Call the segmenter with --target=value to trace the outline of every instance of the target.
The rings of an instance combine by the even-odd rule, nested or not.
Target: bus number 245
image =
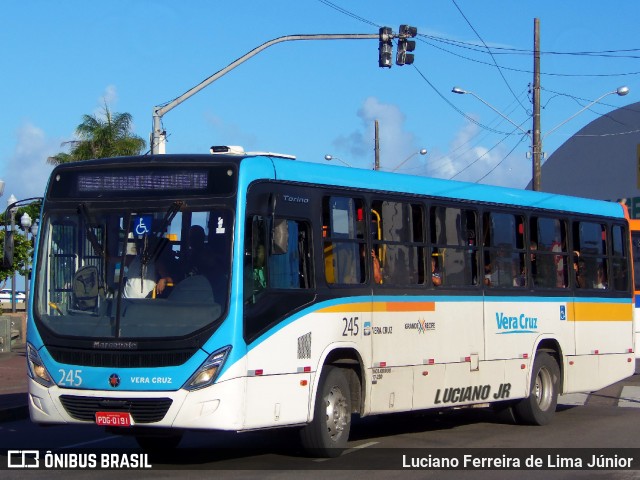
[[[358,325],[359,318],[355,317],[347,318],[343,318],[344,326],[342,336],[357,336],[359,332],[359,323]]]
[[[59,369],[58,371],[60,374],[60,378],[57,384],[63,386],[75,387],[79,387],[82,383],[82,370],[69,370]]]

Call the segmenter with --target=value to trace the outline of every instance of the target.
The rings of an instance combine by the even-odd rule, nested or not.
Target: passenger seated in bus
[[[383,280],[381,266],[380,267],[380,262],[376,254],[374,249],[372,249],[371,252],[373,267],[373,274],[374,282],[377,284],[381,284]]]
[[[126,275],[127,279],[124,287],[123,296],[126,298],[146,298],[151,296],[154,289],[156,294],[162,294],[167,286],[174,282],[166,267],[163,257],[166,253],[166,248],[159,254],[159,258],[154,261],[152,259],[145,264],[143,261],[144,248],[150,248],[141,244],[139,249],[135,244],[128,244],[127,251],[127,271]]]
[[[205,232],[203,227],[199,225],[192,225],[189,231],[188,242],[182,259],[181,259],[184,278],[202,273],[201,270],[203,269],[205,260]]]
[[[602,264],[599,264],[597,270],[597,279],[594,288],[601,289],[606,289],[607,287],[606,275]]]
[[[435,286],[439,286],[442,284],[442,280],[440,272],[438,268],[437,267],[437,258],[432,256],[431,259],[431,266],[432,284]]]
[[[584,260],[580,257],[580,252],[574,251],[574,255],[573,266],[577,288],[586,288],[586,268]]]

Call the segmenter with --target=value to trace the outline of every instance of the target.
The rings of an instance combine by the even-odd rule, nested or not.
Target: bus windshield
[[[96,202],[78,204],[75,210],[50,208],[44,216],[34,301],[34,320],[57,336],[93,339],[173,338],[186,336],[220,321],[227,307],[231,254],[232,212],[225,206],[187,208],[183,201],[172,201],[142,207],[134,202],[115,208],[112,203],[104,207]]]

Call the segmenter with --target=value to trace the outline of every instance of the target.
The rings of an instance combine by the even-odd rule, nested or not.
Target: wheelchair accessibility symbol
[[[145,215],[138,217],[137,222],[134,228],[135,234],[139,236],[142,236],[146,234],[151,232],[152,220],[152,215]]]

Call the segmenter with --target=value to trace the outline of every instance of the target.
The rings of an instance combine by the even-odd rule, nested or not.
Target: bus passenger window
[[[366,241],[364,237],[364,209],[362,200],[348,197],[329,196],[323,198],[323,244],[325,275],[327,284],[359,284],[365,282],[366,248]]]
[[[573,246],[577,249],[574,253],[574,265],[576,288],[599,289],[608,289],[608,278],[607,263],[605,255],[607,254],[607,232],[606,225],[592,222],[573,222]]]
[[[627,291],[629,288],[629,273],[626,260],[627,252],[627,242],[624,240],[629,237],[626,230],[623,226],[615,225],[611,228],[612,234],[612,246],[611,269],[611,275],[609,284],[614,290],[621,291]],[[632,248],[637,251],[638,238],[634,231],[632,234]],[[634,269],[637,264],[637,258],[633,255]],[[635,282],[640,282],[640,275],[635,275]]]
[[[374,239],[374,251],[378,257],[382,271],[382,283],[388,286],[394,286],[415,285],[424,282],[424,252],[423,209],[420,205],[386,200],[382,201],[377,200],[372,202],[372,224],[375,224]]]
[[[505,213],[492,212],[484,214],[484,246],[485,272],[484,285],[492,287],[523,287],[527,285],[527,275],[524,248],[524,220],[522,216]]]
[[[286,248],[281,248],[277,251],[273,250],[269,257],[269,284],[271,288],[292,289],[303,289],[312,287],[310,236],[310,229],[308,223],[292,220],[286,220]]]
[[[430,239],[434,249],[431,254],[437,256],[437,265],[440,274],[441,286],[466,286],[477,285],[478,279],[478,254],[476,241],[477,223],[477,214],[474,210],[449,207],[435,206],[430,208]]]
[[[254,216],[247,219],[245,239],[244,280],[244,297],[245,303],[255,303],[259,295],[267,286],[266,246],[267,232],[267,221],[264,217],[258,216]]]
[[[531,217],[529,222],[531,241],[536,244],[535,257],[535,270],[533,278],[533,286],[543,288],[568,288],[568,278],[569,260],[566,241],[567,233],[566,223],[562,220],[553,218]]]

